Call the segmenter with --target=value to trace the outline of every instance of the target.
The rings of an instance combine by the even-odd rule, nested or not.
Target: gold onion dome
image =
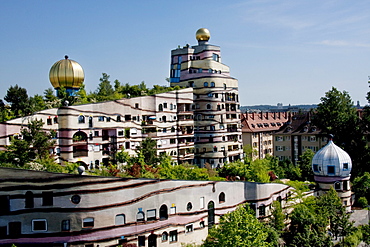
[[[49,78],[52,85],[55,89],[59,89],[60,87],[77,89],[81,87],[83,83],[84,79],[84,72],[80,64],[73,60],[68,59],[68,56],[65,56],[65,58],[55,63],[51,68],[49,74]]]
[[[208,41],[210,38],[210,33],[208,29],[204,28],[201,28],[197,30],[196,35],[196,39],[199,41]]]

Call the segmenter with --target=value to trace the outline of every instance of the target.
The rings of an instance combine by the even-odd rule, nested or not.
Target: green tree
[[[96,92],[97,96],[102,98],[103,99],[107,98],[107,99],[114,94],[114,90],[112,86],[110,81],[109,80],[110,76],[105,73],[102,73],[102,77],[98,80],[100,80],[100,85],[99,83],[98,88]]]
[[[353,186],[352,188],[357,198],[364,197],[368,200],[366,201],[370,201],[370,174],[369,172],[365,172],[362,176],[356,177],[353,182]]]
[[[278,233],[282,233],[282,232],[285,227],[285,216],[282,209],[281,202],[277,201],[274,201],[272,204],[273,208],[272,213],[272,218],[271,222],[273,227],[275,228]]]
[[[357,174],[361,173],[364,165],[363,158],[366,144],[364,141],[360,126],[360,120],[358,116],[357,111],[349,94],[345,91],[341,92],[333,87],[331,90],[325,93],[325,97],[321,97],[321,102],[318,106],[312,120],[313,124],[315,124],[326,134],[334,134],[334,142],[348,152],[353,161],[353,174]]]
[[[7,91],[7,94],[5,95],[4,100],[8,102],[11,106],[11,109],[16,117],[23,116],[25,116],[25,109],[27,109],[29,104],[29,100],[27,92],[28,91],[24,88],[20,87],[17,85],[13,86],[15,87],[11,86]]]
[[[156,166],[160,160],[160,159],[157,154],[157,142],[149,137],[146,138],[146,139],[142,141],[138,147],[136,149],[137,154],[138,152],[138,156],[142,155],[143,159],[144,157],[144,162],[149,165]]]
[[[41,160],[50,157],[49,150],[54,146],[55,142],[52,138],[51,134],[42,130],[43,124],[44,124],[42,120],[34,120],[28,123],[27,128],[23,128],[21,131],[21,137],[12,137],[11,144],[7,148],[7,154],[11,162],[15,163],[19,166],[24,166],[28,162],[35,159],[39,159]]]
[[[248,247],[261,247],[274,246],[267,241],[268,237],[268,232],[266,227],[263,223],[259,222],[254,213],[248,206],[240,206],[234,211],[230,212],[226,214],[220,219],[220,224],[210,229],[207,238],[202,246],[207,247],[227,247],[231,246]]]
[[[301,155],[301,159],[298,163],[298,165],[301,171],[301,179],[304,181],[313,181],[314,177],[312,169],[312,164],[311,166],[312,159],[315,153],[310,149],[308,149],[304,151],[305,152]]]

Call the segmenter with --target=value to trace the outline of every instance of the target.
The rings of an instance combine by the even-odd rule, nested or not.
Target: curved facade
[[[120,244],[133,244],[127,246],[182,246],[182,243],[193,243],[200,244],[207,236],[209,227],[218,223],[219,217],[241,205],[247,202],[253,204],[257,217],[262,219],[270,215],[271,204],[275,200],[281,201],[283,208],[290,191],[288,186],[281,184],[266,184],[246,182],[188,181],[174,180],[134,179],[107,177],[85,176],[0,168],[1,175],[0,186],[0,245],[9,245],[14,244],[18,246],[46,246],[50,247],[71,246],[75,247],[98,246],[116,246]]]
[[[177,86],[193,88],[194,98],[193,108],[194,112],[194,123],[195,127],[194,131],[195,143],[195,163],[203,166],[208,163],[215,167],[223,166],[224,162],[231,162],[242,158],[243,151],[242,146],[239,97],[238,92],[238,81],[230,76],[229,66],[222,64],[220,47],[208,43],[210,36],[209,31],[205,29],[199,29],[196,34],[198,41],[198,45],[192,46],[187,45],[182,48],[178,48],[171,51],[171,63],[170,78],[171,86]]]

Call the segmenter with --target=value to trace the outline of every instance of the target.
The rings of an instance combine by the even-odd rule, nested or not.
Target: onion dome
[[[52,85],[55,89],[60,89],[58,88],[63,87],[67,89],[71,88],[72,89],[78,89],[82,86],[84,79],[84,72],[80,64],[73,60],[68,59],[68,56],[65,56],[65,58],[55,63],[51,68],[49,74],[49,78]]]
[[[350,176],[352,166],[352,162],[350,157],[347,152],[346,152],[335,144],[331,139],[327,145],[320,149],[314,156],[312,160],[312,168],[315,175],[321,176],[338,177],[346,177]]]
[[[196,35],[196,39],[199,41],[208,41],[210,38],[210,33],[208,29],[204,28],[201,28],[197,30]]]

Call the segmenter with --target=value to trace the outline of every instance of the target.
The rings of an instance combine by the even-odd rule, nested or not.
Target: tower
[[[49,74],[49,78],[52,85],[57,91],[62,87],[64,87],[69,95],[74,95],[79,89],[82,85],[84,80],[84,72],[80,64],[73,60],[68,59],[68,55],[64,57],[66,58],[56,62],[51,68]]]
[[[195,128],[194,133],[195,159],[194,163],[202,166],[206,163],[210,164],[214,167],[223,166],[224,162],[229,162],[241,159],[243,154],[241,133],[240,110],[238,91],[238,81],[230,76],[229,67],[221,63],[221,54],[220,47],[208,43],[211,36],[208,29],[202,28],[196,32],[196,38],[199,44],[194,46],[187,45],[181,48],[180,47],[171,51],[171,57],[170,80],[171,86],[189,87],[193,88],[193,100],[194,122]]]
[[[315,191],[316,196],[320,196],[330,189],[330,187],[334,187],[342,201],[344,207],[345,206],[347,211],[351,211],[352,200],[351,202],[350,175],[352,166],[352,162],[350,156],[346,152],[336,145],[334,143],[331,138],[326,146],[320,149],[314,156],[312,160],[312,167],[315,181],[317,184],[316,193]]]

